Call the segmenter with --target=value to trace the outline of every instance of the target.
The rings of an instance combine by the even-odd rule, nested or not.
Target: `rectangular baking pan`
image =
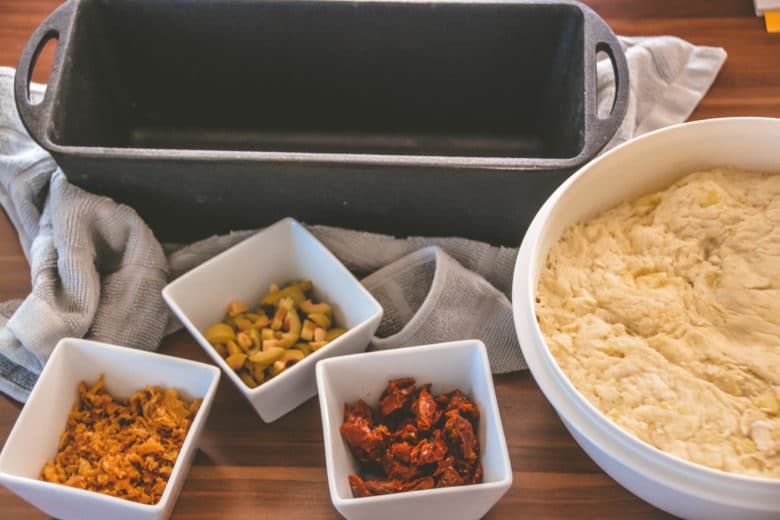
[[[162,241],[186,241],[233,229],[259,227],[289,215],[309,223],[322,223],[397,234],[453,235],[518,246],[528,223],[543,201],[569,174],[600,151],[622,120],[628,96],[628,73],[622,49],[607,25],[588,7],[573,1],[496,1],[480,2],[249,0],[69,0],[48,17],[34,33],[21,56],[15,85],[16,103],[28,132],[53,155],[71,183],[134,206]],[[617,84],[613,111],[604,120],[596,115],[596,51],[604,51],[611,59]],[[35,106],[29,99],[30,73],[40,49],[51,38],[59,40],[45,98]]]

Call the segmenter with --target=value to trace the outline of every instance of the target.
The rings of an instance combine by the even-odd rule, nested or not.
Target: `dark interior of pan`
[[[576,6],[563,4],[408,3],[400,10],[397,4],[373,2],[222,2],[141,0],[132,2],[81,1],[68,64],[64,69],[57,110],[53,111],[52,142],[64,146],[384,154],[395,155],[560,158],[575,157],[582,150],[584,134],[583,14]]]

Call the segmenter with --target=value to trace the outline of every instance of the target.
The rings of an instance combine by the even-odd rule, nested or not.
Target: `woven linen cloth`
[[[150,230],[133,209],[71,185],[51,157],[29,137],[18,116],[13,97],[13,69],[0,67],[0,201],[14,227],[31,268],[32,292],[24,299],[0,303],[0,391],[24,402],[58,340],[66,336],[87,338],[149,350],[157,349],[164,334],[179,328],[162,301],[161,288],[170,280],[250,235],[253,231],[236,232],[187,245],[159,244]],[[322,226],[308,227],[368,287],[384,307],[385,316],[372,343],[374,348],[393,348],[456,339],[479,338],[486,343],[493,372],[502,373],[526,367],[513,328],[509,296],[516,249],[498,247],[459,238],[394,237]],[[620,38],[629,63],[630,89],[628,114],[607,149],[642,133],[686,120],[708,89],[726,58],[724,49],[695,46],[676,37]],[[607,59],[598,64],[598,88],[600,113],[608,113],[615,88]],[[44,88],[33,84],[30,94],[40,98]]]

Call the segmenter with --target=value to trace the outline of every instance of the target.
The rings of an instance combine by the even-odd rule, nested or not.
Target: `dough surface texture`
[[[729,472],[780,479],[780,175],[721,169],[689,174],[665,190],[619,205],[590,220],[570,226],[550,251],[540,274],[536,296],[536,317],[553,355],[562,370],[586,399],[623,429],[659,449],[692,462]]]

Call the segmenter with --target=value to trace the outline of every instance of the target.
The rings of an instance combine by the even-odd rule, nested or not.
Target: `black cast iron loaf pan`
[[[33,34],[20,59],[15,86],[16,102],[23,121],[33,138],[52,154],[72,183],[131,205],[144,217],[161,240],[186,241],[233,229],[258,227],[289,215],[310,223],[323,223],[397,234],[453,235],[518,246],[527,225],[543,201],[569,174],[593,157],[615,132],[626,110],[629,77],[624,55],[610,28],[591,9],[574,1],[417,1],[223,0],[70,0],[51,14]],[[596,115],[596,52],[605,51],[612,63],[617,85],[612,113],[603,119]],[[46,94],[41,104],[30,104],[30,72],[43,45],[54,37],[58,43]]]

